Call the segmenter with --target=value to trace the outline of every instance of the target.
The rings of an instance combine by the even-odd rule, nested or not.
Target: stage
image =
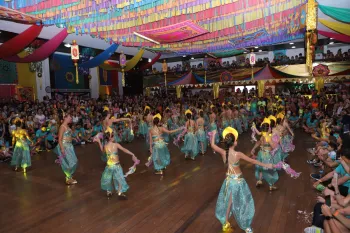
[[[105,192],[100,189],[100,178],[105,166],[101,159],[101,153],[95,143],[76,147],[76,151],[79,161],[78,168],[74,178],[79,182],[74,186],[66,186],[63,173],[58,165],[54,163],[55,155],[51,152],[43,153],[32,158],[32,168],[25,174],[13,171],[8,164],[0,164],[0,204],[1,208],[0,217],[1,232],[66,233],[115,233],[119,232],[142,233],[178,233],[182,232],[191,233],[216,233],[221,232],[221,225],[215,216],[215,206],[219,190],[225,177],[226,169],[219,154],[213,154],[210,148],[205,156],[198,156],[196,161],[186,161],[178,148],[170,142],[169,147],[172,158],[172,163],[165,172],[164,177],[154,175],[153,169],[143,166],[149,156],[144,140],[136,139],[132,144],[122,144],[134,153],[141,161],[136,173],[126,178],[130,188],[127,194],[128,200],[122,201],[115,195],[108,199]],[[308,176],[314,169],[306,163],[308,155],[305,149],[314,145],[310,136],[297,131],[295,141],[296,149],[289,157],[290,166],[303,173],[298,179],[292,179],[282,172],[277,184],[278,190],[270,194],[266,183],[259,189],[255,188],[254,166],[241,160],[241,168],[244,176],[248,183],[254,197],[256,211],[252,226],[255,233],[299,233],[309,225],[298,211],[312,212],[315,202],[316,192],[312,188],[312,181]],[[253,145],[250,140],[250,135],[247,133],[240,136],[237,150],[241,151],[249,155]],[[131,156],[120,153],[121,164],[125,173],[132,164]],[[241,232],[233,218],[229,219],[233,225],[235,232]]]

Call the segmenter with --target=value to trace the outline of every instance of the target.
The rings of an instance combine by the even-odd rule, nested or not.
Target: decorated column
[[[79,84],[79,76],[78,69],[79,53],[79,47],[76,42],[76,40],[74,40],[72,41],[71,50],[71,57],[73,61],[74,65],[76,69],[76,84]]]
[[[313,72],[312,73],[315,78],[315,88],[317,91],[319,95],[320,93],[324,87],[324,77],[329,75],[330,71],[327,65],[319,64],[313,68]]]
[[[120,64],[122,71],[122,87],[125,87],[125,73],[126,61],[126,57],[124,53],[123,54],[123,50],[120,55]]]
[[[311,76],[312,73],[312,67],[315,56],[315,47],[317,43],[318,38],[317,37],[317,15],[318,5],[315,0],[309,0],[307,4],[306,30],[307,29],[305,38],[306,42],[306,64],[308,71]]]
[[[255,65],[256,61],[256,56],[253,52],[253,49],[250,54],[250,58],[249,61],[250,59],[251,71],[251,80],[254,80],[254,75],[253,66]]]
[[[203,62],[204,69],[205,71],[204,80],[204,84],[208,83],[206,81],[206,77],[208,66],[208,61],[207,56],[206,54]]]
[[[164,58],[162,66],[162,71],[164,72],[165,84],[165,88],[167,94],[167,82],[166,75],[168,67],[165,59]]]

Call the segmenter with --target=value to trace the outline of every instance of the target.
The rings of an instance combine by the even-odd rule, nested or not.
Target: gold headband
[[[270,123],[271,123],[269,118],[264,118],[264,120],[261,124],[261,126],[266,123],[266,124],[270,125]]]
[[[132,114],[128,113],[124,116],[127,117],[131,117],[131,115]]]
[[[210,107],[211,109],[215,107],[216,106],[212,105]]]
[[[192,115],[192,113],[189,109],[185,111],[185,115],[189,114]]]
[[[275,123],[276,121],[276,117],[275,117],[272,115],[271,114],[268,118],[270,121],[270,123],[272,119]]]
[[[284,114],[283,113],[279,113],[277,116],[277,119],[283,119],[284,118]]]
[[[154,116],[153,115],[153,119],[158,118],[160,121],[162,119],[161,115],[159,113],[157,114]]]
[[[222,135],[225,140],[225,138],[226,136],[231,133],[234,135],[236,141],[238,138],[238,134],[237,130],[231,127],[226,127],[223,132]]]
[[[105,106],[103,107],[103,111],[109,111],[109,107]]]
[[[15,125],[17,122],[21,122],[22,123],[23,122],[22,119],[21,119],[18,117],[17,116],[14,120]]]
[[[149,106],[145,106],[144,111],[148,110],[146,109],[150,110],[150,107]]]

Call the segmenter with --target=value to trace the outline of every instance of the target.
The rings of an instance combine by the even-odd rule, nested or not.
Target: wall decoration
[[[16,89],[17,96],[19,101],[33,101],[34,99],[34,91],[32,87],[23,87],[17,86]]]

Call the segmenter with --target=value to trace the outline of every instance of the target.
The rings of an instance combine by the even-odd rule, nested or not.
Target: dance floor
[[[128,201],[119,200],[116,195],[108,199],[105,194],[100,188],[100,178],[105,166],[100,157],[101,153],[96,145],[83,145],[76,148],[79,164],[75,177],[79,183],[74,186],[65,186],[63,173],[58,165],[54,163],[55,157],[52,152],[44,153],[34,157],[32,163],[32,169],[25,174],[13,171],[8,164],[0,164],[0,232],[67,233],[116,233],[120,232],[141,233],[178,233],[182,232],[191,233],[216,233],[221,232],[221,226],[215,216],[215,206],[219,190],[225,177],[225,167],[220,156],[209,150],[205,156],[198,156],[196,161],[186,161],[178,148],[170,143],[169,147],[172,158],[172,163],[165,172],[164,177],[154,175],[153,169],[143,166],[149,156],[143,140],[137,139],[133,143],[124,145],[129,149],[143,162],[137,168],[136,173],[126,178],[130,188],[127,193]],[[242,161],[241,168],[244,176],[248,183],[254,197],[256,211],[252,226],[255,233],[298,233],[308,226],[308,217],[299,211],[311,213],[316,200],[316,192],[312,190],[312,180],[308,177],[313,168],[305,162],[308,157],[306,149],[314,144],[310,137],[301,132],[297,132],[295,141],[296,149],[289,157],[290,166],[303,173],[298,179],[293,179],[281,172],[277,191],[270,193],[266,184],[259,189],[255,188],[254,166]],[[248,154],[253,146],[250,140],[250,135],[247,133],[240,136],[238,150]],[[125,173],[132,164],[130,155],[120,154],[120,160]],[[242,231],[238,227],[233,218],[230,219],[236,233]]]

